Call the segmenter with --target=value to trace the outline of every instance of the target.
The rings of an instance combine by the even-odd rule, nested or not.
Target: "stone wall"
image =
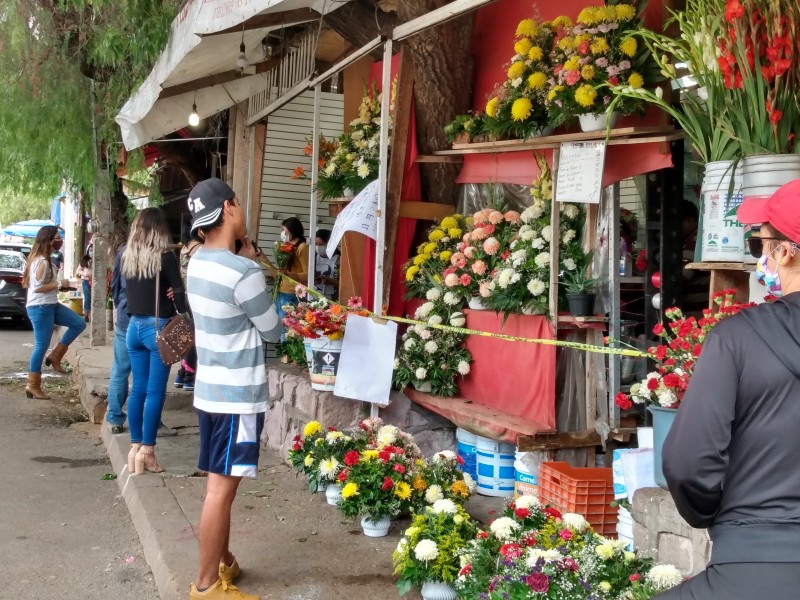
[[[277,364],[268,368],[269,406],[262,440],[271,448],[278,450],[281,456],[287,456],[294,436],[301,433],[305,423],[316,420],[327,426],[343,429],[355,426],[359,421],[369,415],[369,407],[365,403],[338,397],[332,393],[313,390],[307,372],[291,365]],[[440,450],[455,450],[455,426],[445,419],[413,403],[401,392],[392,392],[390,406],[380,409],[380,415],[386,423],[392,424],[413,435],[424,455],[428,456]]]
[[[711,544],[704,529],[695,529],[688,525],[680,516],[669,492],[660,488],[644,488],[636,491],[631,512],[633,517],[634,544],[641,553],[657,561],[676,565],[686,577],[694,575],[704,569],[710,556]]]

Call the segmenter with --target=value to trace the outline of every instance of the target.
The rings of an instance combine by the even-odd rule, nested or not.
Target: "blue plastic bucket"
[[[480,495],[507,497],[513,496],[515,487],[515,471],[514,464],[516,447],[511,444],[503,443],[477,435],[477,490]]]
[[[677,409],[670,409],[653,406],[649,406],[648,409],[651,413],[653,418],[653,437],[654,459],[654,478],[656,483],[662,488],[667,489],[667,483],[663,474],[662,463],[662,451],[664,442],[668,434],[677,413]]]
[[[462,471],[472,476],[473,479],[477,479],[477,436],[461,428],[456,428],[457,448],[457,454],[461,457],[464,462],[462,467]]]

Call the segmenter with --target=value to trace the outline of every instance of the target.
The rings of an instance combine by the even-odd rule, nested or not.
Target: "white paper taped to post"
[[[377,213],[379,209],[379,181],[375,180],[366,186],[342,211],[336,219],[327,248],[328,256],[333,256],[344,234],[349,231],[361,233],[376,241],[377,237]]]
[[[389,404],[397,336],[397,323],[390,321],[379,321],[375,319],[358,315],[350,315],[347,320],[334,391],[335,395],[356,400],[360,400],[384,406]]]
[[[560,145],[559,163],[556,182],[556,201],[561,202],[584,203],[598,204],[600,200],[606,145],[603,141],[587,141],[585,142],[565,142]]]

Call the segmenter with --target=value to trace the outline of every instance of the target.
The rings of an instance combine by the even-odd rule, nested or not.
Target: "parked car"
[[[11,242],[0,242],[0,250],[4,250],[21,252],[26,260],[33,246],[25,243]]]
[[[27,291],[22,286],[22,281],[25,262],[25,258],[21,252],[14,250],[0,250],[0,317],[9,317],[16,321],[28,323],[26,304]]]

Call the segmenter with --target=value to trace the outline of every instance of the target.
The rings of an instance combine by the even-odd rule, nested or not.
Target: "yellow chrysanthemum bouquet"
[[[515,138],[524,139],[544,134],[549,125],[549,118],[546,107],[546,97],[552,72],[551,60],[554,40],[556,39],[557,26],[551,22],[539,22],[534,19],[524,19],[517,27],[513,55],[506,71],[506,80],[493,93],[487,103],[485,110],[484,128],[485,132],[497,138]]]
[[[560,30],[555,45],[553,61],[553,74],[547,94],[546,101],[552,124],[556,126],[566,123],[576,116],[587,114],[603,114],[613,98],[612,86],[622,85],[640,89],[645,83],[645,72],[647,56],[637,38],[642,26],[634,5],[623,2],[587,7],[580,12],[574,26]],[[616,104],[617,111],[623,115],[643,111],[644,103],[633,98]]]
[[[458,213],[444,218],[440,223],[430,229],[427,241],[418,246],[416,255],[406,264],[404,270],[408,297],[424,298],[427,291],[442,282],[442,272],[450,263],[450,259],[457,245],[469,228],[468,220]]]

